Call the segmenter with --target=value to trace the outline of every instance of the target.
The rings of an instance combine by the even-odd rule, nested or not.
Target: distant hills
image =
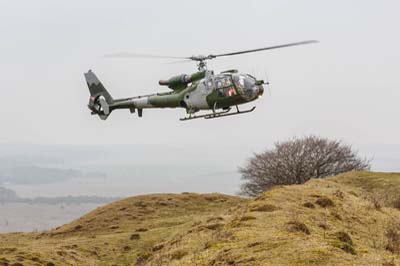
[[[208,150],[200,146],[191,147],[165,144],[88,145],[47,145],[25,144],[0,144],[0,184],[23,185],[27,195],[64,195],[68,194],[75,195],[73,185],[80,184],[79,193],[94,195],[107,195],[114,196],[152,193],[160,191],[171,192],[189,191],[208,192],[218,191],[228,194],[233,194],[237,191],[240,181],[240,176],[236,169],[239,164],[254,151],[250,148],[225,146],[211,155]],[[28,186],[47,185],[35,187],[30,194]],[[54,191],[48,193],[40,188],[50,188]],[[108,189],[103,189],[111,183]],[[100,188],[95,189],[96,185]]]
[[[77,204],[94,203],[98,204],[109,203],[117,200],[121,198],[115,197],[111,197],[89,196],[77,196],[55,197],[43,197],[27,198],[23,198],[19,197],[15,191],[0,186],[0,203],[4,204],[5,203],[16,203],[39,204],[67,204],[65,205],[73,204]]]
[[[27,185],[36,184],[44,184],[56,182],[59,182],[73,178],[79,178],[83,176],[82,172],[78,171],[79,170],[67,169],[49,168],[34,166],[22,166],[18,167],[14,167],[10,169],[4,170],[0,175],[0,183],[4,183],[23,184]]]
[[[5,188],[0,186],[0,203],[10,202],[14,202],[19,200],[19,198],[15,192],[13,190]]]
[[[136,265],[206,265],[215,266],[229,265],[248,266],[269,265],[273,266],[326,265],[371,265],[388,266],[399,265],[400,240],[400,174],[365,172],[352,172],[325,179],[310,180],[307,184],[277,187],[252,199],[216,194],[158,194],[139,196],[124,199],[99,208],[71,223],[43,233],[13,234],[0,235],[0,264],[7,265],[18,263],[25,265],[117,265],[121,266]]]

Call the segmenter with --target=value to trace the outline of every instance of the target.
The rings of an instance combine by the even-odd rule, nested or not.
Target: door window
[[[216,86],[219,98],[220,97],[228,97],[236,95],[236,91],[233,84],[232,80],[230,76],[221,76],[223,77],[218,77],[216,80]]]

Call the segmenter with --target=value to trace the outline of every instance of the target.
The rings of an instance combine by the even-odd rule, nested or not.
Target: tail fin
[[[91,95],[88,106],[92,113],[93,114],[98,114],[101,119],[106,120],[111,111],[109,105],[113,103],[113,99],[112,97],[94,73],[90,70],[86,73],[84,73],[85,78]]]
[[[92,97],[95,97],[100,95],[104,96],[104,97],[109,104],[113,102],[113,98],[112,97],[97,77],[92,70],[89,70],[88,72],[84,74],[85,76],[86,81],[89,88],[90,93]]]

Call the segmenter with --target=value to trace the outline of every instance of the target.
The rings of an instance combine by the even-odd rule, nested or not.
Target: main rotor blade
[[[175,59],[181,59],[186,60],[197,61],[201,62],[218,57],[236,55],[240,54],[251,53],[265,50],[269,50],[287,47],[315,43],[319,42],[315,40],[310,40],[306,41],[285,44],[255,49],[240,51],[228,53],[218,54],[211,54],[207,56],[200,55],[200,56],[183,57],[179,56],[172,56],[156,55],[150,54],[128,53],[125,52],[121,53],[116,53],[105,55],[102,57],[111,58],[152,58]]]
[[[192,60],[190,59],[186,59],[182,60],[175,61],[169,62],[164,63],[166,64],[176,64],[185,63],[192,62]]]
[[[127,53],[123,52],[125,53],[116,53],[105,55],[102,57],[113,58],[155,58],[174,59],[191,59],[188,57],[168,56],[157,55],[149,54],[143,54],[131,53]]]
[[[213,58],[218,57],[235,55],[249,53],[261,51],[265,50],[269,50],[287,47],[301,45],[309,44],[313,43],[317,43],[319,41],[313,40],[310,40],[306,41],[291,43],[280,45],[273,46],[255,49],[241,51],[229,53],[219,54],[215,55],[211,55],[208,57]]]

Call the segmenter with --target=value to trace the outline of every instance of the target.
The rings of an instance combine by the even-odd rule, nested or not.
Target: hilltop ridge
[[[310,180],[307,184],[275,187],[253,199],[246,199],[218,194],[160,194],[132,197],[101,207],[71,223],[47,232],[40,233],[0,235],[0,265],[130,265],[317,265],[371,265],[388,266],[399,265],[400,244],[392,236],[400,236],[400,192],[400,173],[351,172],[326,179]]]

